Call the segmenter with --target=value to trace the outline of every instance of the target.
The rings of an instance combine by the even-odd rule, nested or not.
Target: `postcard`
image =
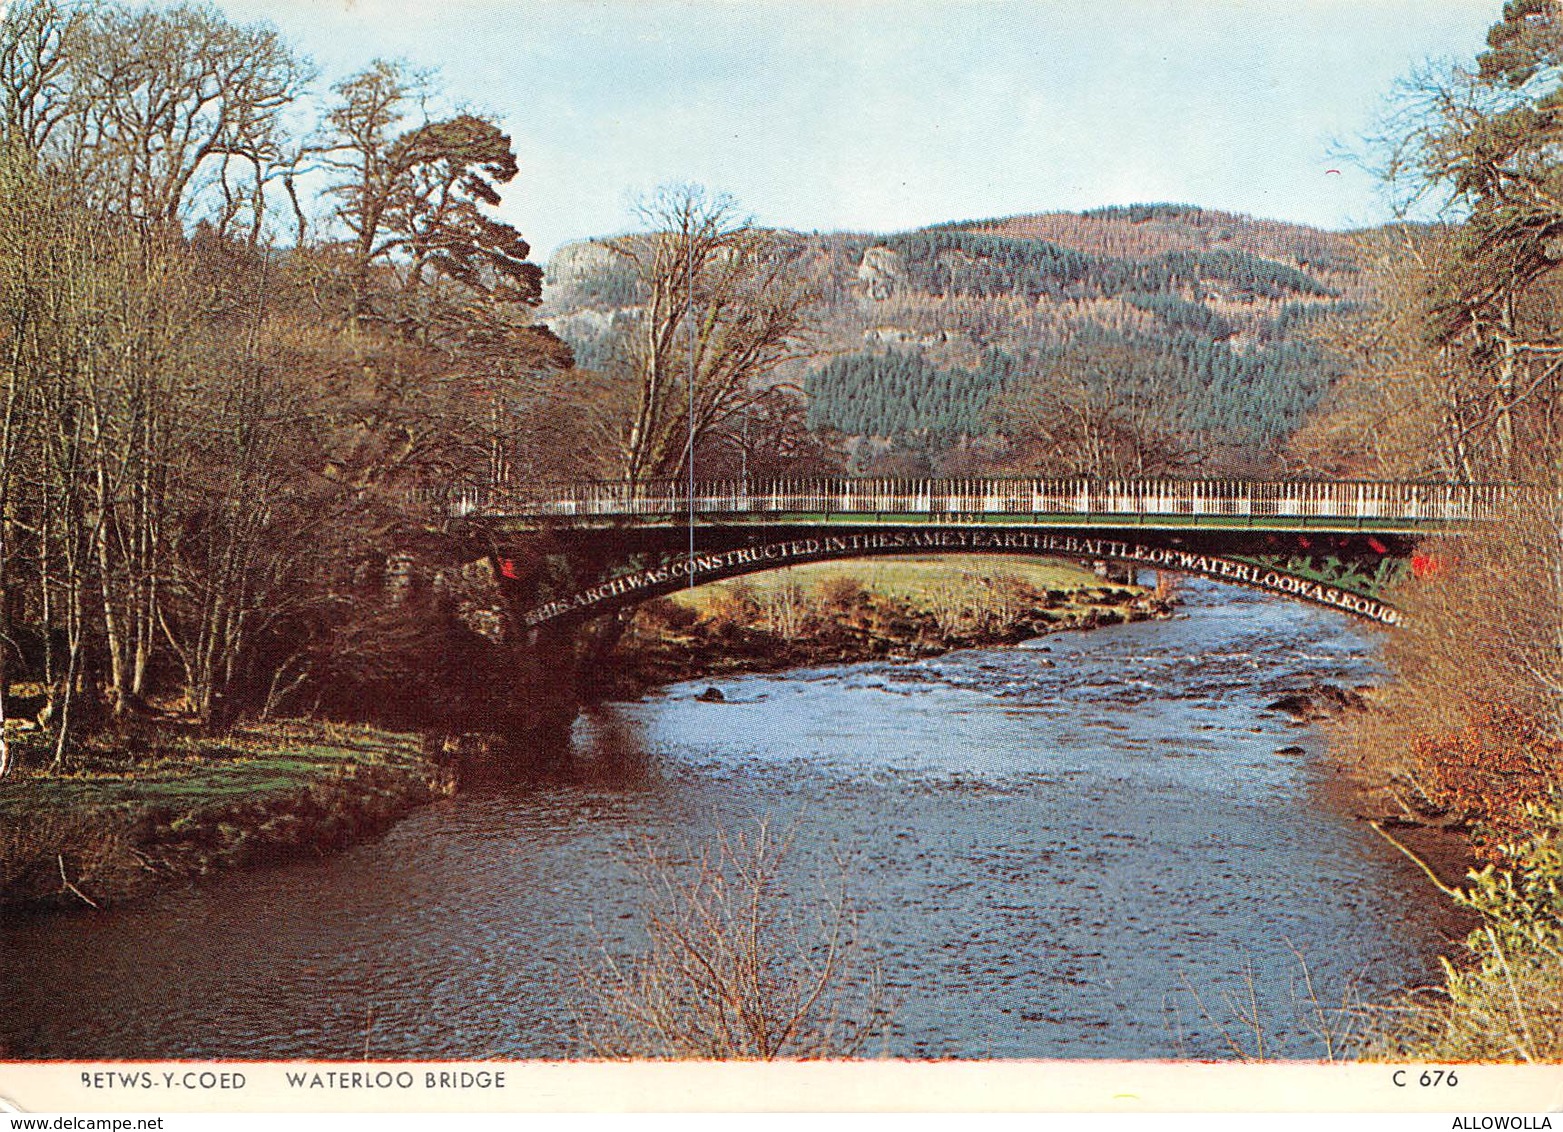
[[[1563,479],[1563,16],[1554,0],[980,2],[976,0],[218,0],[210,5],[12,0],[0,20],[0,1105],[9,1113],[699,1111],[1363,1112],[1545,1114],[1563,1089]]]

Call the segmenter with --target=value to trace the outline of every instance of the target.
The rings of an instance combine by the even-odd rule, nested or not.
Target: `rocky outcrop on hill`
[[[901,256],[884,246],[871,246],[865,250],[857,269],[857,280],[861,285],[863,297],[872,300],[886,300],[892,296],[902,275]]]

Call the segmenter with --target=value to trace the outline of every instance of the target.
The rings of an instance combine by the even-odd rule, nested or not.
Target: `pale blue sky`
[[[1372,180],[1331,149],[1368,132],[1393,81],[1427,58],[1471,59],[1502,0],[846,0],[555,0],[221,0],[232,18],[270,20],[318,63],[323,87],[383,55],[438,69],[451,96],[501,116],[522,164],[502,211],[532,241],[537,259],[564,242],[632,227],[631,200],[662,182],[695,181],[732,194],[761,222],[800,229],[888,231],[947,220],[1148,201],[1177,201],[1342,229],[1386,219]]]

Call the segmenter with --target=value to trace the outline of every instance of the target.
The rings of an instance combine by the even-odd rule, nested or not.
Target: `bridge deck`
[[[1413,532],[1485,522],[1495,517],[1517,489],[1501,485],[1349,482],[1111,481],[1028,479],[840,479],[698,482],[693,485],[668,481],[639,484],[581,483],[520,488],[462,489],[447,496],[452,515],[494,518],[518,526],[679,525],[690,521],[759,524],[852,522],[891,525],[918,523],[1046,523],[1052,526],[1092,526],[1368,530]]]

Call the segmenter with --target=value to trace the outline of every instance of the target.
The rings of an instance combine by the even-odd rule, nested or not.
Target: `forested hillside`
[[[1313,343],[1310,328],[1331,315],[1347,315],[1359,306],[1360,276],[1351,237],[1179,205],[1150,205],[957,223],[883,237],[787,234],[795,264],[810,274],[821,303],[806,352],[778,369],[773,379],[805,397],[807,428],[851,470],[926,473],[1028,470],[1092,474],[1184,470],[1206,472],[1276,470],[1278,454],[1332,381],[1332,361]],[[570,342],[582,368],[608,367],[636,295],[627,267],[598,243],[563,248],[550,266],[546,306],[550,324]],[[1092,443],[1089,459],[1069,438],[1107,433],[1124,439],[1122,451]],[[1158,468],[1144,464],[1145,447],[1128,435],[1147,426],[1158,434]]]

